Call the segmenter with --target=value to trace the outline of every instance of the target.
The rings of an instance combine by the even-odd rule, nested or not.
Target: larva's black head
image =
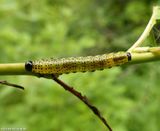
[[[32,61],[29,61],[25,63],[25,69],[28,71],[32,71],[33,63]]]
[[[127,52],[128,60],[129,61],[131,61],[131,53]]]

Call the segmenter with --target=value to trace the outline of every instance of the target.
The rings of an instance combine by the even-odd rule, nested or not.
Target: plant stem
[[[145,52],[143,53],[131,53],[132,59],[129,63],[130,64],[135,64],[147,62],[156,61],[160,60],[160,54],[149,52]]]
[[[28,75],[32,73],[27,72],[25,69],[25,63],[7,63],[5,64],[0,64],[0,75]]]

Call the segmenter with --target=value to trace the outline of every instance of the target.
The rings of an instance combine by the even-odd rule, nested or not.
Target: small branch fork
[[[80,99],[83,103],[87,105],[90,110],[92,110],[92,111],[104,124],[109,130],[110,131],[112,131],[112,129],[109,124],[108,124],[106,120],[101,114],[98,108],[91,104],[86,96],[84,96],[79,92],[72,87],[71,87],[59,79],[53,75],[53,80],[63,87],[64,89],[68,91],[75,96]]]

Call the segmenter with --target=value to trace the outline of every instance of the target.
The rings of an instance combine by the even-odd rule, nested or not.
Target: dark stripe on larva
[[[56,59],[46,59],[42,60],[30,61],[26,62],[25,67],[27,71],[31,71],[35,73],[42,74],[60,74],[69,73],[74,72],[72,73],[79,72],[84,72],[89,71],[102,70],[106,68],[112,68],[110,67],[121,65],[131,60],[131,55],[130,53],[122,52],[117,52],[119,53],[114,53],[99,55],[95,56],[79,57],[75,57]]]

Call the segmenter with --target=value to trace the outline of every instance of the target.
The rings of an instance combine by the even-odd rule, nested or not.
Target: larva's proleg
[[[99,55],[95,56],[79,57],[75,57],[56,59],[49,59],[32,61],[26,62],[25,67],[27,71],[32,71],[33,73],[44,74],[61,74],[75,72],[84,72],[88,71],[101,70],[107,68],[112,68],[110,67],[121,65],[131,60],[131,55],[130,53],[122,52],[117,52],[119,53],[114,53]]]

